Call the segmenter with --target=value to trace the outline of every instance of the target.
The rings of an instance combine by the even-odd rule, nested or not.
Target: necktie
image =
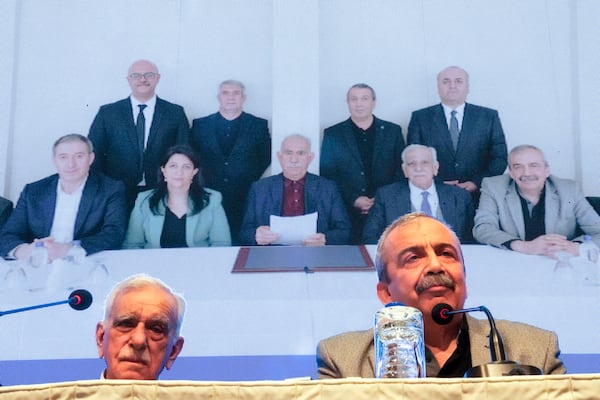
[[[453,110],[451,111],[450,128],[450,134],[454,150],[458,149],[457,148],[458,138],[459,133],[458,122],[456,115],[457,111]]]
[[[433,216],[430,204],[429,205],[428,198],[429,194],[427,191],[423,191],[421,194],[423,198],[422,200],[421,207],[421,211],[429,215],[429,216]]]
[[[138,148],[140,160],[140,175],[139,180],[141,181],[143,177],[143,158],[145,143],[145,117],[143,111],[148,105],[143,104],[139,104],[139,111],[136,122],[136,128],[138,143]]]

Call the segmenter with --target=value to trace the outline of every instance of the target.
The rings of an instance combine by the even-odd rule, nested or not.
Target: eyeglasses
[[[131,73],[129,76],[129,78],[135,80],[139,80],[143,78],[150,80],[156,78],[157,74],[153,72],[147,72],[145,73]]]

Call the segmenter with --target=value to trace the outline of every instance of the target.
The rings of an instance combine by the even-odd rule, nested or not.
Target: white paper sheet
[[[270,217],[270,230],[280,235],[278,240],[273,243],[275,244],[288,245],[302,245],[302,240],[311,235],[317,233],[317,227],[318,211],[310,214],[306,214],[301,216],[283,217],[272,215]]]

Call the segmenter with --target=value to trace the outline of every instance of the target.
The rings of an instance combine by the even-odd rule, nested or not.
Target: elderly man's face
[[[229,84],[222,84],[219,90],[218,99],[220,107],[220,111],[225,114],[238,114],[242,112],[244,103],[246,99],[246,96],[241,86]]]
[[[350,113],[353,119],[359,121],[371,117],[376,104],[376,102],[370,89],[366,88],[352,88],[347,95],[347,102]]]
[[[426,217],[420,217],[404,225],[397,227],[389,234],[382,250],[387,266],[388,284],[382,282],[378,283],[377,288],[379,299],[385,304],[393,301],[417,308],[428,316],[434,306],[440,303],[446,303],[456,309],[462,308],[467,295],[467,291],[461,251],[459,243],[456,238],[447,227],[435,219]]]
[[[106,359],[107,368],[105,378],[110,379],[129,379],[152,380],[157,379],[164,367],[170,368],[183,346],[183,338],[175,337],[177,322],[177,303],[173,297],[159,288],[151,287],[136,288],[122,293],[116,297],[107,320],[97,325],[96,338],[99,355]]]
[[[546,163],[542,154],[538,151],[534,149],[525,149],[509,156],[508,164],[509,168],[509,174],[515,181],[521,192],[525,194],[539,194],[543,188],[546,180],[550,174],[550,169]]]
[[[297,137],[292,137],[287,139],[282,143],[281,148],[277,155],[282,168],[283,174],[286,178],[296,181],[302,178],[306,175],[309,166],[314,157],[314,153],[311,152],[307,141]]]
[[[127,79],[133,95],[135,98],[142,102],[147,100],[154,96],[156,87],[160,79],[160,75],[153,64],[145,60],[141,60],[131,65],[129,69]]]
[[[459,106],[464,103],[469,92],[469,86],[468,77],[465,71],[459,68],[453,67],[449,67],[439,73],[437,81],[438,93],[442,102],[443,103],[451,107]]]
[[[419,188],[424,190],[429,188],[433,182],[433,178],[437,175],[439,164],[433,161],[433,157],[431,151],[428,149],[417,148],[410,151],[405,154],[405,160],[402,165],[402,167],[405,177],[409,179],[410,182]]]

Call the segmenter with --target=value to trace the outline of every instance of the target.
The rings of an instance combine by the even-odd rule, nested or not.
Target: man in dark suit
[[[262,179],[252,184],[248,197],[248,203],[240,234],[243,245],[267,245],[275,242],[280,238],[280,234],[270,229],[270,216],[297,216],[318,212],[316,232],[302,239],[302,244],[314,246],[330,244],[339,245],[348,244],[351,228],[342,199],[334,182],[307,172],[308,166],[315,156],[311,151],[310,140],[304,136],[297,134],[285,137],[277,154],[283,173]]]
[[[478,192],[483,178],[502,174],[507,166],[507,148],[504,134],[497,111],[465,102],[469,91],[469,77],[466,71],[459,67],[451,66],[441,71],[436,78],[441,103],[413,112],[409,125],[407,140],[409,144],[415,143],[433,147],[437,150],[439,165],[439,178],[447,184],[454,185],[474,193]]]
[[[363,227],[368,214],[375,201],[374,194],[379,187],[402,179],[401,162],[401,154],[405,145],[400,126],[377,118],[372,114],[376,104],[375,91],[368,85],[362,83],[351,86],[347,94],[347,102],[351,118],[325,129],[320,158],[320,175],[337,182],[348,211],[352,224],[352,243],[360,243]]]
[[[89,254],[109,249],[119,249],[124,237],[127,219],[126,212],[124,187],[122,183],[98,173],[90,173],[90,166],[94,159],[93,146],[90,140],[84,136],[76,134],[69,134],[60,138],[55,142],[53,150],[53,161],[58,173],[25,186],[14,210],[0,234],[0,255],[12,258],[28,260],[36,242],[43,242],[48,251],[50,261],[65,257],[72,245],[72,240],[79,240],[84,250]]]
[[[369,212],[363,233],[363,241],[368,244],[376,244],[386,227],[401,216],[416,211],[422,211],[444,222],[454,230],[462,243],[472,243],[472,233],[474,210],[472,199],[468,191],[457,187],[433,181],[437,174],[439,166],[434,148],[415,144],[407,146],[402,154],[402,169],[409,183],[404,180],[382,187],[376,192],[374,205]]]
[[[13,210],[13,203],[9,200],[5,198],[0,196],[0,229],[1,229]]]
[[[190,138],[190,144],[200,155],[205,186],[221,192],[223,199],[223,206],[227,216],[234,245],[239,244],[239,232],[243,217],[248,191],[251,184],[260,178],[271,162],[271,140],[266,120],[243,111],[243,106],[246,99],[245,87],[241,81],[227,80],[220,84],[218,93],[219,111],[206,117],[193,120]]]
[[[138,192],[156,187],[157,173],[161,159],[168,148],[176,144],[186,143],[189,132],[189,123],[182,107],[164,100],[156,96],[155,90],[160,78],[156,65],[146,60],[140,60],[133,63],[129,69],[127,78],[131,91],[130,97],[111,104],[101,106],[90,128],[89,137],[94,144],[96,155],[93,170],[101,172],[110,177],[123,181],[127,191],[128,209],[132,208]]]

